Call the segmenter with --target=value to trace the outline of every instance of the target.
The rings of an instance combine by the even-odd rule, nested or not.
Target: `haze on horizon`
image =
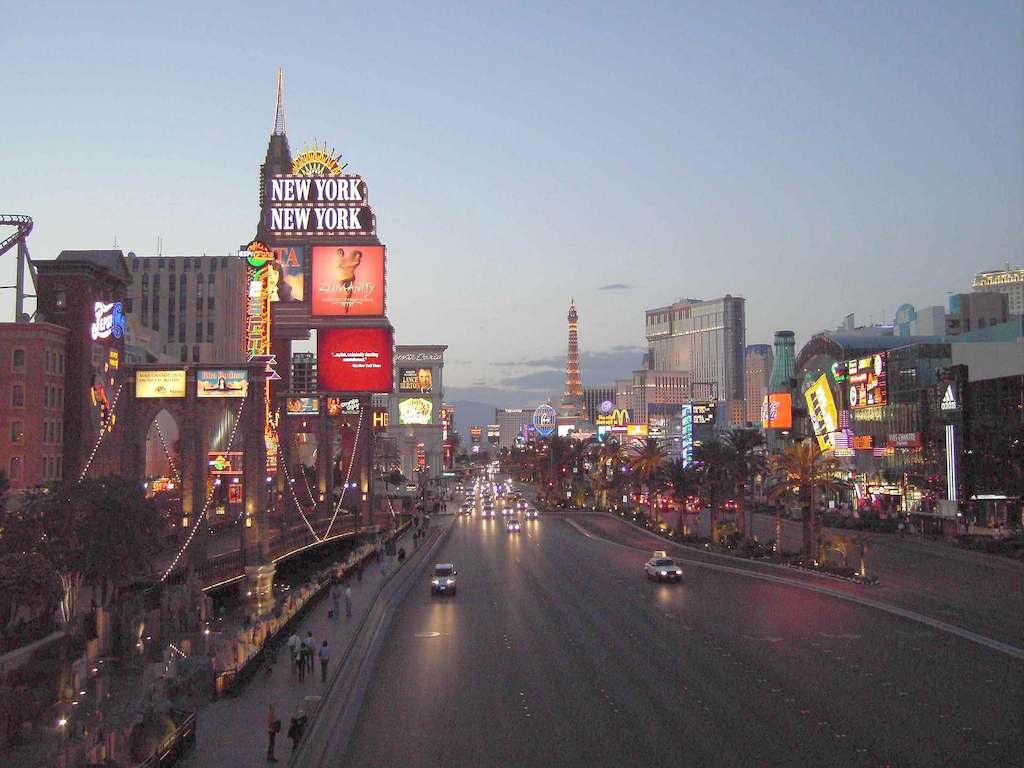
[[[578,305],[584,384],[608,384],[639,365],[643,349],[643,310],[681,298],[747,297],[747,343],[770,342],[775,329],[795,329],[798,344],[854,311],[860,323],[889,321],[898,304],[943,304],[948,292],[968,291],[974,272],[1024,261],[1024,5],[1008,1],[982,4],[911,2],[898,5],[648,3],[627,8],[596,5],[444,8],[412,3],[325,10],[319,5],[252,3],[90,6],[87,14],[71,3],[25,3],[5,12],[13,31],[4,45],[8,103],[0,141],[0,212],[32,215],[31,255],[48,260],[64,249],[120,247],[151,256],[161,236],[165,254],[233,253],[253,234],[258,213],[257,173],[272,125],[276,69],[284,68],[288,135],[294,153],[315,139],[337,148],[366,181],[389,257],[388,311],[400,343],[448,343],[445,377],[449,398],[528,406],[561,388],[569,297]],[[13,319],[13,293],[1,292],[0,319]],[[14,258],[0,262],[0,284],[13,283]]]

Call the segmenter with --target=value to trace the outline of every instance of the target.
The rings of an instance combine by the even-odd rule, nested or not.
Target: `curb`
[[[740,568],[687,559],[683,561],[690,566],[739,575],[748,578],[771,582],[816,593],[862,606],[874,608],[896,616],[929,626],[945,633],[954,635],[1015,658],[1024,660],[1024,649],[995,640],[957,626],[930,617],[924,614],[844,592],[840,592],[805,581],[801,581]],[[595,541],[620,547],[633,551],[646,552],[638,547],[611,540],[587,531],[574,520],[566,519],[567,523],[583,535]]]
[[[385,578],[360,622],[339,663],[317,710],[307,728],[307,734],[287,764],[292,768],[319,766],[338,760],[346,751],[356,725],[364,696],[394,612],[433,554],[447,538],[451,525],[444,527],[432,541],[407,559],[405,563]],[[387,596],[382,593],[394,585]],[[404,575],[401,581],[395,581],[400,574]],[[329,719],[325,713],[329,708],[331,712]]]

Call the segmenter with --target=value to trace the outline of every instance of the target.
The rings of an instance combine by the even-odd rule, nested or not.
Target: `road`
[[[407,595],[392,625],[342,765],[423,766],[596,766],[987,765],[1014,764],[1024,735],[1019,704],[1024,667],[1017,659],[896,616],[798,589],[690,566],[682,584],[652,584],[642,577],[643,553],[583,535],[564,518],[552,516],[527,524],[520,535],[506,533],[500,520],[459,519],[436,560],[455,562],[460,574],[456,598],[430,597],[427,581]]]

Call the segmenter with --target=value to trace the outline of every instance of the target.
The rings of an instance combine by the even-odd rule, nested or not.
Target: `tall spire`
[[[579,364],[578,333],[578,316],[573,298],[570,304],[568,316],[568,344],[566,368],[566,385],[562,403],[562,416],[582,416],[584,408],[582,400],[583,392],[581,382]]]
[[[276,98],[276,108],[273,134],[282,136],[286,135],[285,119],[283,97],[283,70],[279,68],[277,75]]]

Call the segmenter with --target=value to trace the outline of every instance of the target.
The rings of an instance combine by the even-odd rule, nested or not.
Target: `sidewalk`
[[[386,579],[377,562],[366,562],[361,583],[354,575],[343,582],[340,588],[351,587],[353,616],[346,619],[343,594],[340,602],[341,614],[336,620],[327,618],[333,603],[328,594],[304,617],[296,629],[301,639],[311,630],[317,646],[327,639],[331,653],[326,682],[321,682],[320,661],[314,658],[314,674],[307,674],[303,682],[292,674],[286,645],[279,651],[277,661],[269,675],[265,667],[259,670],[238,696],[225,698],[209,704],[199,710],[195,749],[179,764],[185,768],[205,768],[209,766],[227,766],[247,768],[266,764],[268,704],[273,703],[283,728],[277,735],[275,754],[281,764],[286,764],[292,747],[287,735],[291,717],[302,708],[310,722],[356,629]],[[408,560],[417,550],[408,531],[397,540],[397,547],[405,547]],[[395,557],[387,558],[387,574],[393,574],[399,566]]]

